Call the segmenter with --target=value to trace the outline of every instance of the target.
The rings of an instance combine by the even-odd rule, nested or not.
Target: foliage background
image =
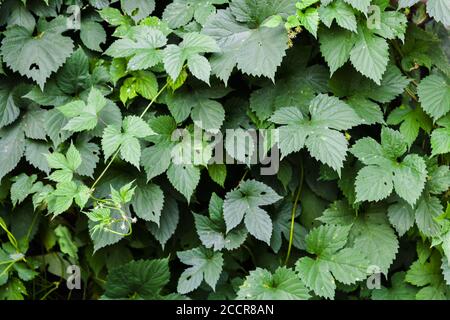
[[[449,207],[450,97],[450,44],[449,40],[450,8],[449,0],[324,0],[320,1],[218,0],[122,0],[5,0],[0,2],[1,53],[0,75],[0,299],[316,299],[446,299],[450,298],[450,211]],[[169,140],[176,127],[192,131],[195,125],[207,132],[229,129],[279,129],[282,159],[277,176],[260,176],[260,165],[208,165],[207,161],[186,166],[171,162],[170,149],[184,147]],[[81,291],[66,288],[69,265],[79,265],[82,276]],[[373,272],[381,274],[381,289],[368,288],[366,279],[373,280]],[[228,155],[242,161],[242,154],[253,150],[228,150]],[[194,141],[197,150],[208,155],[207,141]],[[81,23],[77,28],[77,8],[81,8]]]

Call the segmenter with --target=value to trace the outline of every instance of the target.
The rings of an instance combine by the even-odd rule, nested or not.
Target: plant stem
[[[287,264],[289,260],[292,248],[294,235],[294,231],[295,219],[297,207],[302,189],[304,177],[304,173],[303,164],[304,163],[300,162],[300,177],[298,189],[296,195],[291,213],[291,222],[289,239],[288,250],[284,264],[287,265]]]
[[[249,172],[249,171],[247,168],[243,175],[241,179],[239,181],[238,186],[243,182]]]
[[[54,287],[47,292],[40,300],[44,300],[52,293],[59,288],[60,282],[55,282],[54,285]]]

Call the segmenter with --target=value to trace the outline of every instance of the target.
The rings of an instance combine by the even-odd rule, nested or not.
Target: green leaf
[[[24,297],[28,295],[26,288],[23,283],[19,279],[15,278],[12,278],[8,283],[1,287],[0,288],[0,300],[23,300],[26,298]]]
[[[282,17],[278,15],[275,15],[269,18],[264,22],[262,26],[264,26],[270,28],[275,28],[279,26],[283,21],[283,19]]]
[[[371,296],[372,300],[415,300],[415,298],[417,291],[413,286],[408,285],[405,281],[405,272],[396,272],[391,278],[391,287],[389,288],[382,287],[379,289],[374,289]]]
[[[184,195],[187,201],[190,202],[191,197],[200,180],[200,170],[198,167],[191,165],[175,164],[171,164],[167,171],[167,176],[172,185],[180,192]]]
[[[440,194],[447,191],[450,186],[450,168],[444,165],[440,166],[436,165],[433,165],[428,167],[429,174],[427,180],[427,188],[431,194]]]
[[[105,31],[100,23],[93,21],[83,21],[82,19],[80,33],[80,37],[84,45],[88,48],[92,50],[102,52],[100,45],[105,43],[107,39],[107,36]]]
[[[447,1],[443,0],[434,0],[436,1],[431,1],[427,2],[427,13],[437,21],[443,23],[446,27],[450,26],[450,17],[444,12],[449,12],[450,10],[450,5]]]
[[[154,222],[148,222],[147,227],[154,237],[158,240],[164,250],[165,245],[169,239],[173,236],[176,230],[179,220],[179,211],[177,203],[172,197],[167,197],[164,202],[164,206],[159,219],[159,225]]]
[[[450,153],[450,127],[445,127],[447,128],[439,128],[434,130],[431,135],[431,139],[432,155],[434,156],[439,154],[443,154]]]
[[[88,195],[89,189],[82,185],[78,186],[75,182],[71,181],[65,181],[57,184],[55,190],[51,192],[48,196],[48,211],[55,216],[59,215],[68,210],[72,206],[74,199],[82,209],[88,199]]]
[[[384,124],[384,117],[383,113],[378,104],[373,102],[368,99],[362,98],[355,95],[346,101],[349,106],[354,110],[361,119],[362,124],[371,125],[378,123]]]
[[[281,151],[284,157],[292,152],[299,151],[305,145],[313,157],[328,165],[339,173],[343,165],[347,151],[348,142],[343,135],[336,130],[346,130],[361,123],[361,119],[350,106],[336,98],[324,94],[320,94],[310,102],[309,111],[311,115],[311,120],[305,119],[300,111],[293,107],[283,108],[274,113],[270,120],[275,123],[286,125],[279,128],[279,142]]]
[[[401,201],[388,207],[388,214],[389,220],[396,230],[400,236],[404,235],[415,223],[415,212],[411,206],[405,201]]]
[[[190,266],[190,267],[183,271],[178,282],[177,291],[182,294],[188,293],[199,287],[203,280],[214,290],[215,290],[216,285],[222,271],[224,261],[222,257],[222,253],[212,251],[202,247],[198,247],[190,250],[177,252],[177,255],[181,262]]]
[[[2,164],[0,167],[0,181],[4,176],[15,168],[24,154],[25,146],[25,138],[23,130],[19,124],[16,124],[1,130],[0,133],[1,138],[0,143],[0,155],[2,159]]]
[[[345,2],[349,4],[354,8],[366,14],[368,12],[371,0],[342,0]]]
[[[2,78],[0,84],[0,127],[2,127],[12,123],[15,119],[16,120],[20,113],[19,102],[17,95],[19,88],[14,86],[6,81],[6,80]]]
[[[420,156],[412,154],[414,155],[407,155],[402,162],[394,171],[395,176],[394,183],[394,187],[397,194],[411,204],[414,204],[420,196],[423,190],[427,176],[427,172],[426,165],[423,159]]]
[[[367,165],[359,171],[355,182],[357,201],[379,201],[389,196],[394,188],[398,195],[414,206],[424,189],[427,172],[425,161],[420,156],[413,154],[407,155],[401,163],[395,160],[406,152],[406,144],[401,134],[397,131],[383,127],[381,135],[381,145],[371,138],[364,138],[359,140],[352,148],[351,152],[362,162]]]
[[[442,214],[443,210],[440,200],[436,197],[425,195],[423,195],[419,200],[417,204],[416,211],[416,222],[419,229],[422,233],[428,236],[435,236],[439,231],[439,225],[435,219]]]
[[[269,244],[272,232],[272,222],[268,214],[260,206],[269,205],[276,202],[281,198],[273,189],[262,183],[255,180],[247,180],[239,185],[236,189],[227,193],[224,203],[224,217],[226,225],[227,233],[239,225],[243,220],[248,231],[256,238]]]
[[[138,138],[144,138],[153,135],[154,133],[146,122],[137,116],[127,116],[123,121],[122,128],[112,125],[108,126],[104,131],[102,139],[102,147],[105,156],[105,160],[110,157],[119,149],[121,157],[126,161],[139,168],[141,153],[141,147]]]
[[[186,1],[176,1],[169,4],[165,9],[163,13],[163,20],[168,23],[169,27],[176,29],[185,25],[189,23],[193,19],[195,8],[192,4],[196,4]]]
[[[16,26],[9,28],[5,33],[5,37],[2,42],[1,51],[4,61],[12,70],[17,72],[32,79],[39,85],[42,90],[49,76],[58,69],[71,54],[74,46],[71,39],[61,35],[61,31],[54,26],[62,22],[58,19],[66,19],[62,17],[53,20],[44,27],[38,27],[38,31],[39,37],[33,37],[33,30],[28,30],[24,27]],[[30,56],[30,52],[34,53]]]
[[[56,170],[48,177],[52,180],[56,182],[67,182],[71,181],[74,173],[80,166],[82,162],[82,159],[80,154],[73,144],[71,144],[67,151],[66,155],[56,152],[46,155],[47,162],[49,167]]]
[[[147,148],[143,150],[141,160],[142,165],[147,173],[147,179],[148,181],[166,171],[169,167],[171,163],[172,156],[173,144],[169,142],[163,142]]]
[[[128,15],[136,22],[138,22],[148,16],[154,11],[155,7],[155,0],[121,0],[121,7],[124,12]]]
[[[106,7],[101,10],[99,10],[99,13],[102,18],[103,19],[111,25],[114,26],[119,26],[125,24],[128,22],[126,18],[121,12],[119,9],[108,7]]]
[[[109,126],[104,129],[101,143],[104,154],[105,159],[107,159],[112,156],[115,151],[120,147],[123,141],[123,139],[120,128],[118,128],[115,126]]]
[[[437,285],[441,281],[442,275],[440,269],[440,259],[438,259],[438,255],[435,254],[431,256],[430,261],[423,263],[419,260],[413,263],[407,273],[405,279],[407,282],[412,284],[416,286]]]
[[[320,19],[329,29],[335,19],[339,26],[348,30],[356,33],[357,29],[357,23],[355,15],[351,7],[342,1],[333,1],[330,5],[326,6],[320,6],[319,10]]]
[[[115,212],[110,212],[110,209],[101,208],[96,211],[101,210],[105,211],[101,217],[101,219],[95,220],[90,218],[88,226],[89,226],[89,233],[94,245],[94,252],[109,245],[115,244],[121,240],[128,231],[129,233],[129,227],[125,224],[123,222],[122,218],[119,213]],[[104,223],[103,219],[105,219],[107,223]]]
[[[208,172],[211,179],[222,187],[224,187],[225,182],[227,175],[227,169],[225,164],[212,164],[208,166]]]
[[[30,107],[24,115],[23,113],[23,117],[21,120],[21,124],[23,128],[26,137],[31,139],[46,140],[45,123],[46,115],[47,111],[43,109],[35,107]]]
[[[380,86],[381,80],[388,64],[388,52],[389,46],[385,39],[376,36],[367,28],[363,26],[358,26],[358,36],[355,42],[355,45],[350,53],[350,60],[355,69],[365,76],[371,79]]]
[[[318,2],[320,1],[318,0],[302,0],[296,3],[296,8],[300,10],[303,10],[309,7]]]
[[[32,140],[27,140],[25,150],[25,157],[28,162],[36,168],[48,174],[49,174],[50,170],[46,159],[46,155],[50,153],[50,144],[41,142],[37,142]],[[82,164],[85,162],[83,160]]]
[[[44,95],[53,95],[55,97],[50,105],[61,106],[69,101],[65,101],[70,97],[64,95],[64,93],[69,95],[74,94],[78,95],[82,91],[89,88],[92,85],[89,64],[89,59],[81,47],[79,48],[69,57],[61,69],[56,73],[56,84],[52,86],[52,80],[48,83],[46,85],[44,89]],[[46,105],[50,102],[45,101]],[[41,98],[40,98],[40,100],[46,100]]]
[[[251,272],[246,278],[244,282],[240,287],[237,296],[238,299],[255,300],[307,300],[311,297],[304,285],[292,270],[285,267],[279,267],[274,274],[267,270],[259,268]]]
[[[297,261],[295,269],[306,286],[316,294],[322,297],[333,299],[336,286],[335,281],[326,264],[320,263],[320,261],[314,260],[308,257],[305,257]]]
[[[167,105],[173,116],[177,122],[183,122],[190,114],[192,119],[197,126],[211,132],[216,132],[221,128],[225,118],[225,111],[222,105],[212,98],[216,98],[216,92],[207,90],[199,90],[195,92],[180,91],[167,96]],[[221,97],[227,92],[224,92],[218,95]]]
[[[88,138],[82,137],[77,139],[75,146],[79,152],[82,160],[80,166],[76,169],[76,173],[85,176],[92,177],[95,169],[99,160],[98,154],[100,150],[97,144],[90,142]]]
[[[404,8],[411,7],[415,4],[421,0],[399,0],[398,7],[399,9]]]
[[[296,263],[296,271],[309,289],[313,290],[316,294],[322,297],[333,299],[336,287],[335,279],[345,284],[352,284],[367,277],[367,268],[369,263],[362,253],[358,250],[353,248],[344,248],[351,227],[325,226],[321,226],[312,230],[306,238],[307,251],[312,254],[316,254],[317,258],[313,259],[309,257],[300,258]]]
[[[442,263],[441,268],[444,278],[448,286],[449,283],[450,285],[450,269],[447,256],[442,258]]]
[[[313,36],[317,38],[317,32],[320,20],[319,15],[319,11],[315,8],[309,8],[304,12],[300,12],[299,19],[301,25],[305,27],[305,29],[309,31]]]
[[[178,45],[168,45],[164,51],[164,55],[163,59],[165,68],[167,72],[172,79],[177,79],[181,72],[186,61],[187,63],[188,69],[192,72],[195,77],[209,84],[210,71],[210,65],[206,58],[202,57],[200,53],[218,52],[220,50],[213,38],[207,35],[192,32],[194,33],[188,33],[183,36],[183,41]]]
[[[73,241],[72,236],[68,228],[62,225],[57,226],[54,231],[57,238],[58,243],[62,252],[69,255],[71,257],[76,259],[77,257],[78,248],[74,242]]]
[[[432,122],[430,118],[423,112],[421,108],[417,108],[413,109],[406,106],[402,105],[394,110],[388,115],[387,124],[392,125],[396,125],[400,124],[399,130],[405,139],[408,145],[412,145],[418,136],[421,127],[425,132],[430,133],[432,126]]]
[[[159,227],[160,221],[161,213],[163,209],[164,201],[164,196],[163,192],[160,187],[154,184],[148,184],[136,187],[134,198],[133,196],[132,204],[137,216],[147,221],[154,221]]]
[[[196,22],[203,25],[208,18],[210,16],[215,13],[216,10],[214,4],[223,4],[228,2],[228,0],[177,0],[167,5],[163,13],[163,20],[168,23],[169,27],[175,29],[185,26],[187,24],[194,18]]]
[[[220,48],[220,53],[214,53],[211,59],[212,73],[216,75],[226,84],[235,66],[244,73],[254,76],[266,76],[273,80],[277,68],[280,64],[288,47],[287,42],[287,35],[285,29],[281,26],[276,28],[258,27],[253,29],[242,23],[232,15],[231,10],[219,10],[216,15],[210,17],[203,28],[203,32],[216,40]],[[256,15],[259,15],[262,10],[265,10],[263,6],[258,5]],[[279,12],[273,12],[274,15]]]
[[[127,66],[128,70],[144,70],[153,67],[162,61],[163,55],[160,49],[166,45],[167,39],[165,35],[160,31],[148,26],[136,26],[131,29],[129,36],[122,39],[117,40],[107,49],[106,54],[116,58],[130,58]]]
[[[438,75],[430,75],[422,80],[419,84],[417,90],[420,101],[425,112],[431,116],[435,121],[440,118],[446,114],[450,111],[450,84],[442,76]]]
[[[68,118],[70,118],[69,122],[62,129],[77,132],[95,129],[99,120],[99,114],[106,105],[107,101],[103,96],[103,95],[97,88],[92,88],[90,92],[87,100],[87,104],[80,100],[74,101],[57,108]]]
[[[330,69],[331,74],[344,65],[348,60],[353,47],[355,43],[355,37],[349,32],[345,30],[336,28],[337,29],[321,29],[319,32],[320,49],[322,54]]]
[[[226,233],[225,221],[223,215],[223,200],[213,193],[209,205],[209,217],[194,213],[194,217],[197,233],[203,245],[207,248],[213,248],[214,251],[219,251],[225,248],[228,250],[233,250],[241,246],[247,236],[247,231],[243,227],[232,230],[230,232]]]
[[[380,19],[380,28],[375,28],[374,32],[379,35],[386,39],[390,39],[392,40],[396,38],[401,39],[404,43],[404,34],[405,34],[408,21],[406,16],[402,13],[397,11],[385,11],[381,12]]]
[[[389,269],[395,258],[399,247],[399,243],[394,231],[390,226],[385,214],[384,210],[375,207],[370,209],[365,213],[355,212],[345,201],[337,201],[332,204],[323,214],[318,220],[332,225],[351,226],[349,237],[349,243],[354,249],[358,250],[366,256],[371,265],[377,266],[382,273],[387,274]]]
[[[153,299],[158,298],[159,293],[164,286],[167,285],[170,279],[170,274],[168,262],[168,259],[156,259],[152,260],[143,260],[131,261],[126,264],[117,267],[111,270],[108,274],[106,284],[105,296],[112,299],[125,299],[137,296],[143,299]]]
[[[10,191],[11,201],[14,207],[24,201],[27,196],[33,192],[33,187],[37,179],[37,175],[33,175],[29,176],[23,173],[11,179],[13,182]]]

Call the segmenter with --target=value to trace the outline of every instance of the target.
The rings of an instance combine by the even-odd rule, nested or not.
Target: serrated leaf
[[[413,286],[408,285],[405,281],[405,272],[396,272],[391,278],[391,287],[389,288],[382,287],[378,289],[373,289],[371,297],[374,300],[415,300],[415,298],[417,291]]]
[[[117,299],[123,299],[130,298],[137,294],[141,298],[157,298],[160,291],[170,280],[170,273],[167,259],[154,260],[143,260],[133,261],[115,268],[110,271],[107,277],[105,294],[108,298]]]
[[[161,213],[163,209],[164,201],[164,195],[160,187],[154,184],[148,184],[143,186],[138,186],[135,191],[135,194],[132,201],[132,205],[138,217],[139,217],[147,221],[154,221],[159,227]]]
[[[250,273],[246,278],[244,282],[240,287],[237,295],[237,299],[256,300],[308,300],[310,296],[302,281],[297,277],[294,271],[285,267],[279,267],[273,274],[265,269],[258,268]]]
[[[16,120],[20,113],[19,102],[15,93],[16,93],[17,88],[10,83],[9,83],[2,78],[0,84],[0,128],[10,124],[15,120]]]
[[[402,201],[392,205],[388,209],[388,217],[391,224],[393,225],[400,236],[404,235],[415,223],[415,212],[411,206],[407,202]]]
[[[342,1],[333,1],[330,5],[326,6],[320,6],[319,10],[320,19],[329,29],[335,19],[337,23],[341,27],[353,32],[357,32],[357,23],[355,15],[351,7]]]
[[[190,202],[191,197],[198,184],[200,180],[200,170],[198,167],[191,165],[175,164],[171,164],[167,171],[167,176],[172,185],[181,193],[182,193],[188,202]]]
[[[180,219],[179,215],[179,211],[177,203],[172,197],[166,197],[168,198],[164,201],[164,205],[160,217],[158,221],[159,225],[154,222],[147,222],[147,228],[161,245],[163,249],[168,240],[173,236],[175,232]]]
[[[48,31],[44,28],[38,29],[40,37],[33,37],[32,32],[23,27],[15,26],[8,29],[5,33],[5,37],[2,42],[1,51],[5,63],[15,71],[32,79],[43,89],[48,77],[60,67],[71,54],[73,50],[73,43],[70,38],[62,36],[60,32]],[[51,23],[61,23],[56,19],[49,23],[51,28]],[[33,51],[32,57],[28,54]]]
[[[356,40],[354,36],[349,32],[345,30],[341,29],[323,29],[319,31],[320,50],[330,69],[330,73],[332,74],[346,63],[350,57],[350,52],[351,52]]]
[[[366,14],[368,12],[371,0],[345,0],[343,1],[349,4],[354,8]]]
[[[317,255],[317,258],[313,259],[309,257],[300,258],[296,263],[295,269],[308,288],[312,290],[318,295],[333,300],[336,288],[335,279],[345,284],[351,284],[364,279],[367,275],[368,261],[359,250],[352,248],[343,248],[346,244],[350,227],[326,226],[321,226],[312,230],[306,238],[308,252]]]
[[[92,50],[101,52],[102,50],[99,44],[103,44],[106,42],[107,36],[105,31],[100,23],[93,21],[82,21],[80,31],[80,37],[82,41],[85,46]]]
[[[450,4],[448,1],[442,0],[433,0],[435,1],[431,1],[427,2],[427,6],[426,7],[427,13],[437,21],[443,23],[446,27],[450,26],[450,17],[444,12],[449,12],[450,10]]]
[[[389,46],[385,39],[379,37],[373,34],[368,28],[360,26],[358,29],[358,35],[353,48],[350,53],[350,60],[355,69],[365,76],[371,79],[380,86],[383,75],[386,70],[386,67],[388,63],[388,52]]]
[[[251,29],[244,24],[238,22],[229,10],[219,10],[216,15],[210,17],[203,28],[203,32],[216,40],[221,50],[220,53],[214,54],[211,60],[212,72],[222,79],[226,84],[235,66],[243,72],[253,76],[264,76],[274,79],[276,69],[280,64],[287,48],[287,34],[282,26],[275,28],[260,27],[255,29]],[[259,7],[258,10],[264,10]]]
[[[147,179],[148,181],[166,171],[169,167],[171,163],[172,156],[173,144],[168,142],[163,142],[147,148],[143,150],[141,158],[141,163],[144,168],[147,175]]]
[[[222,253],[212,251],[202,247],[198,247],[190,250],[177,252],[177,255],[181,262],[187,265],[191,266],[182,273],[178,282],[177,291],[182,294],[188,293],[198,288],[203,280],[214,290],[223,268],[223,260]]]
[[[141,20],[148,16],[154,11],[155,7],[155,0],[121,0],[121,7],[123,11],[127,14],[136,22]]]
[[[424,161],[420,156],[416,155],[407,155],[399,166],[394,169],[395,180],[394,178],[394,187],[397,194],[408,202],[408,203],[413,204],[417,201],[421,194],[423,190],[427,176],[427,172],[426,165]]]
[[[317,32],[320,20],[318,10],[315,8],[309,8],[303,12],[299,15],[299,20],[301,25],[305,27],[305,29],[309,31],[316,39],[317,37]]]
[[[18,204],[24,201],[27,196],[32,193],[32,189],[37,177],[36,175],[29,176],[23,173],[11,179],[13,182],[11,186],[10,193],[11,201],[14,207]]]
[[[320,94],[310,102],[309,111],[311,115],[311,120],[305,119],[300,111],[293,107],[283,108],[275,112],[271,119],[272,122],[286,125],[279,128],[279,140],[281,152],[285,156],[292,152],[300,150],[305,144],[313,157],[328,165],[340,174],[347,151],[348,142],[343,135],[335,130],[346,130],[362,122],[362,120],[350,106],[336,98],[324,94]]]
[[[258,239],[262,240],[269,244],[272,231],[272,223],[270,218],[264,210],[259,207],[274,203],[282,198],[271,188],[260,182],[253,180],[247,180],[234,190],[227,193],[224,203],[224,216],[227,232],[233,229],[241,223],[245,215],[245,224],[249,232]]]
[[[0,150],[0,154],[2,159],[2,164],[0,167],[0,181],[4,176],[15,168],[24,154],[25,144],[25,137],[22,129],[19,124],[16,124],[7,128],[1,130]]]
[[[372,138],[364,138],[359,140],[353,147],[351,151],[359,160],[368,165],[359,171],[355,183],[357,197],[357,201],[379,201],[389,196],[394,188],[397,194],[413,206],[421,194],[424,187],[427,174],[426,164],[420,156],[413,154],[407,155],[402,162],[398,162],[397,158],[401,156],[406,150],[406,144],[403,137],[399,132],[389,128],[383,127],[381,134],[381,145]]]
[[[58,107],[58,110],[62,112],[66,117],[70,119],[63,129],[76,132],[84,131],[93,129],[97,126],[99,119],[99,114],[106,105],[107,101],[103,96],[103,95],[97,88],[92,88],[90,92],[86,103],[81,100],[74,101],[62,106]]]
[[[162,51],[159,49],[166,45],[167,39],[162,32],[151,27],[145,26],[138,26],[132,28],[129,36],[115,41],[105,53],[116,58],[123,58],[127,57],[130,58],[127,65],[128,70],[144,70],[152,67],[162,61]]]
[[[172,44],[167,46],[164,50],[164,56],[163,58],[165,69],[172,79],[177,79],[181,72],[185,63],[186,62],[193,75],[209,84],[210,69],[209,62],[208,62],[198,54],[205,53],[216,52],[220,50],[217,45],[215,40],[211,37],[207,35],[193,32],[194,33],[188,33],[183,36],[183,40],[178,46]]]
[[[417,89],[418,93],[419,99],[425,112],[429,114],[435,121],[440,118],[446,114],[450,111],[450,86],[444,78],[438,75],[430,75],[422,80],[419,84]]]

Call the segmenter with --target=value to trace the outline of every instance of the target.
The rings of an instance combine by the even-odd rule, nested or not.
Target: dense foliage
[[[450,59],[450,1],[446,0],[173,0],[0,0],[0,299],[446,299],[450,298]],[[217,133],[222,133],[227,163],[212,163]],[[264,172],[264,156],[280,164],[273,173]],[[251,136],[250,132],[268,132],[261,147]],[[81,273],[81,289],[66,284],[76,283],[77,266]],[[182,157],[193,154],[200,155],[190,162]],[[249,161],[257,153],[260,161]]]

